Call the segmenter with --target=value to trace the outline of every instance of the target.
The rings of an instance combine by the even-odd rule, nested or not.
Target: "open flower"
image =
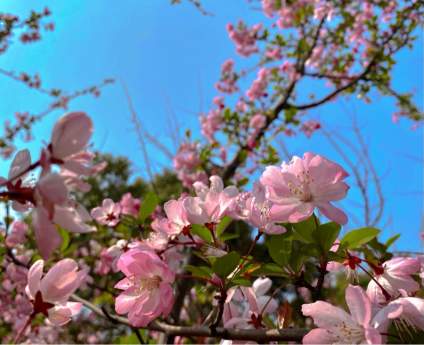
[[[273,219],[283,222],[297,223],[310,217],[316,207],[328,218],[340,224],[344,224],[348,221],[345,213],[330,203],[344,198],[349,187],[342,181],[348,175],[342,167],[324,158],[324,157],[307,152],[302,158],[294,156],[289,164],[284,163],[279,167],[273,166],[267,167],[261,177],[260,181],[266,188],[267,192],[267,196],[274,204],[271,210],[271,215]]]
[[[397,297],[401,294],[401,290],[407,293],[412,293],[419,290],[420,286],[410,275],[419,273],[421,265],[419,259],[406,257],[397,257],[383,263],[382,266],[375,270],[375,280],[393,297]],[[385,298],[379,285],[373,280],[371,280],[368,285],[367,292],[368,295],[374,303],[385,303]]]
[[[303,339],[303,343],[308,344],[350,343],[355,344],[367,343],[370,344],[381,344],[384,340],[391,322],[403,322],[403,326],[407,325],[421,329],[424,329],[424,299],[410,297],[400,298],[391,302],[381,309],[374,309],[371,301],[361,287],[349,285],[346,290],[346,302],[350,311],[350,315],[342,309],[323,301],[319,301],[312,303],[302,305],[302,314],[313,318],[315,324],[319,327],[310,331]]]
[[[70,296],[81,284],[88,273],[83,270],[78,270],[78,265],[73,259],[63,259],[55,264],[47,273],[43,278],[43,274],[44,260],[38,260],[33,264],[28,272],[28,284],[26,288],[26,292],[33,305],[33,315],[40,313],[44,314],[52,324],[60,326],[65,324],[71,320],[72,316],[76,315],[82,307],[81,303],[71,302],[67,302]]]
[[[91,212],[91,216],[99,223],[106,226],[113,227],[117,225],[120,222],[121,206],[119,203],[115,203],[110,199],[108,198],[103,200],[101,207],[94,208]]]
[[[118,314],[128,314],[128,318],[132,325],[136,327],[143,327],[161,315],[165,317],[169,314],[172,308],[174,300],[173,291],[171,285],[175,278],[175,274],[171,271],[166,263],[162,261],[158,255],[152,251],[141,248],[133,248],[121,255],[116,266],[127,276],[116,284],[114,288],[125,290],[116,298],[115,305],[115,309]]]
[[[197,197],[188,197],[184,199],[183,205],[186,211],[188,221],[193,224],[206,224],[211,223],[216,224],[226,215],[235,199],[238,194],[238,189],[234,186],[229,186],[225,188],[222,179],[218,176],[215,175],[210,177],[210,185],[209,189],[203,182],[197,182],[193,184]]]
[[[270,211],[273,203],[265,197],[265,191],[264,187],[260,182],[256,182],[252,193],[240,194],[236,202],[236,216],[239,218],[244,220],[254,227],[265,233],[270,235],[275,234],[280,234],[286,232],[286,229],[282,226],[275,224],[275,221],[270,218]]]
[[[258,329],[264,327],[262,322],[264,314],[269,314],[275,312],[277,309],[278,305],[276,300],[270,296],[266,295],[272,285],[271,279],[267,278],[257,278],[254,282],[252,287],[234,287],[229,290],[224,308],[223,318],[224,326],[228,328],[253,329],[254,328]]]

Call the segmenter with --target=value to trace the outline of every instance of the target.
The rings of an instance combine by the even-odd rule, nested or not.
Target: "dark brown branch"
[[[272,341],[300,341],[307,332],[307,329],[293,328],[289,328],[280,330],[276,329],[267,330],[261,329],[230,329],[219,327],[212,331],[209,327],[201,326],[195,326],[191,327],[185,326],[177,326],[158,321],[154,321],[144,329],[165,333],[170,336],[203,337],[216,337],[233,340],[251,340],[260,343],[264,343]],[[106,315],[102,309],[97,306],[74,294],[70,297],[75,301],[81,303],[85,306],[98,315],[111,321],[132,327],[132,326],[127,318],[122,317],[108,313]]]

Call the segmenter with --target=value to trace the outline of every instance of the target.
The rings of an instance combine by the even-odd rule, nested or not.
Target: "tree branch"
[[[272,341],[300,341],[308,331],[307,329],[296,328],[278,329],[272,329],[268,330],[260,329],[230,329],[219,327],[212,331],[209,327],[201,326],[177,326],[158,321],[154,321],[144,328],[145,329],[165,333],[171,336],[202,337],[218,337],[231,340],[251,340],[260,343],[264,343]],[[79,302],[99,316],[103,317],[111,321],[123,324],[132,327],[128,319],[120,316],[109,314],[106,315],[102,309],[86,300],[74,294],[70,297],[73,301]]]

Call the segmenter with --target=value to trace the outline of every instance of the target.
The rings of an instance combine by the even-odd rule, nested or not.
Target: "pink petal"
[[[62,239],[53,223],[49,219],[46,211],[41,207],[37,207],[33,215],[33,223],[36,242],[42,257],[47,260],[52,253],[61,243]]]
[[[335,340],[333,334],[326,330],[327,329],[318,328],[312,330],[306,334],[303,338],[302,343],[305,344],[332,344]]]
[[[347,223],[348,219],[345,213],[331,204],[329,203],[319,203],[318,207],[322,214],[331,220],[341,225],[345,225]]]
[[[352,316],[355,321],[360,325],[365,326],[369,324],[371,319],[371,303],[368,297],[361,287],[357,286],[349,285],[346,289],[346,301]]]
[[[40,259],[35,262],[31,267],[28,272],[28,283],[26,291],[28,296],[32,299],[36,299],[35,298],[36,293],[40,290],[40,281],[43,273],[44,261]]]

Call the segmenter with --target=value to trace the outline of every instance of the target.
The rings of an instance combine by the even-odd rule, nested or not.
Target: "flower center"
[[[151,291],[159,288],[160,284],[162,280],[161,277],[155,275],[155,276],[147,278],[144,278],[140,279],[140,289],[143,290],[147,290]]]
[[[297,180],[295,183],[291,182],[288,182],[288,187],[293,196],[299,199],[304,202],[311,202],[313,199],[309,186],[313,181],[313,180],[310,175],[309,170],[305,170],[300,173],[295,175]]]

